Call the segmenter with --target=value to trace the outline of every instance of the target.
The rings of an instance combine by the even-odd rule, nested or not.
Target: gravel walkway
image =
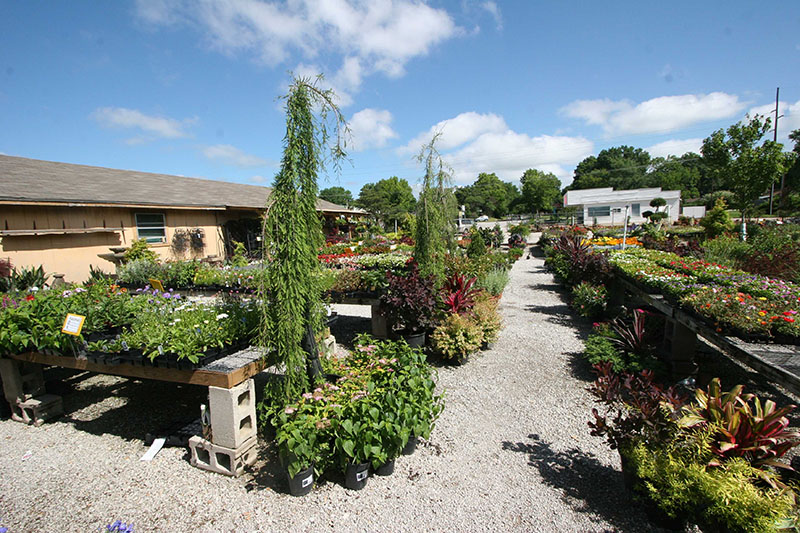
[[[447,391],[446,407],[429,442],[422,444],[414,455],[398,459],[394,476],[371,478],[363,491],[348,491],[338,483],[326,482],[304,498],[289,497],[282,473],[275,466],[274,451],[263,442],[261,469],[237,480],[191,468],[186,449],[164,448],[151,463],[140,462],[143,435],[181,417],[197,413],[205,392],[202,388],[51,370],[49,376],[61,380],[47,384],[52,392],[64,395],[66,417],[38,428],[0,420],[0,524],[11,532],[44,530],[93,531],[117,519],[134,523],[137,531],[577,531],[650,531],[654,530],[623,490],[616,452],[609,451],[600,439],[589,436],[587,425],[592,401],[585,389],[589,378],[578,354],[587,325],[574,320],[540,258],[518,260],[511,272],[511,282],[500,303],[505,327],[493,349],[480,353],[463,366],[439,368],[439,384]],[[340,327],[369,327],[368,307],[340,306]]]

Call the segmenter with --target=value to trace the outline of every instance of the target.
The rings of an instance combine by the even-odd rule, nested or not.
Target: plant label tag
[[[164,352],[162,345],[159,345],[158,347],[158,351],[161,356],[162,354],[163,356]]]
[[[357,483],[362,481],[368,477],[368,471],[364,470],[366,471],[356,473],[356,479]]]
[[[308,476],[301,481],[301,487],[303,488],[307,487],[313,483],[313,474]]]
[[[122,347],[124,351],[129,351],[129,347],[126,342],[127,341],[122,341]]]
[[[62,333],[71,334],[69,335],[79,336],[83,326],[85,320],[85,316],[76,314],[68,313],[65,318],[64,322],[62,326]]]
[[[151,278],[148,280],[152,287],[155,289],[159,290],[160,292],[164,292],[164,288],[162,283],[160,280]]]

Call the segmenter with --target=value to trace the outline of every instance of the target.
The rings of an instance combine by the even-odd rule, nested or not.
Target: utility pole
[[[776,90],[775,112],[774,133],[774,137],[773,141],[777,143],[778,122],[779,116],[778,112],[779,104],[779,86]],[[773,180],[771,187],[770,196],[769,210],[769,214],[772,215],[773,213],[773,200],[775,185]],[[781,197],[781,201],[783,200],[784,188],[784,181],[785,175],[781,175],[781,186],[780,191]]]

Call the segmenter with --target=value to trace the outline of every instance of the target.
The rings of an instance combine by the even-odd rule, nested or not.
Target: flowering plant
[[[304,394],[297,401],[276,410],[269,417],[276,430],[276,439],[291,476],[313,464],[319,473],[335,466],[342,467],[353,463],[372,462],[375,467],[397,456],[411,435],[428,436],[443,405],[442,396],[436,394],[432,368],[425,363],[424,355],[402,342],[375,342],[366,335],[358,339],[356,348],[348,358],[326,361],[330,373],[340,376],[335,383],[326,383]]]

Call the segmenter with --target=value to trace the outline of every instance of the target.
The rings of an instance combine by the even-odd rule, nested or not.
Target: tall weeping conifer
[[[332,91],[320,89],[317,85],[322,76],[315,80],[295,78],[286,97],[286,130],[281,167],[275,178],[264,223],[264,256],[268,262],[261,289],[262,315],[260,345],[274,351],[278,363],[284,367],[284,377],[279,395],[286,400],[294,399],[309,387],[306,356],[301,344],[307,327],[321,307],[321,290],[318,273],[320,266],[317,256],[319,247],[324,243],[321,220],[316,210],[318,190],[317,178],[326,157],[326,150],[329,146],[334,164],[344,156],[342,134],[347,129],[343,117],[333,101],[335,97]],[[337,141],[329,142],[329,126],[333,122]]]
[[[437,133],[430,142],[423,147],[416,159],[425,165],[425,174],[422,181],[422,187],[417,205],[415,245],[414,256],[422,275],[433,275],[439,284],[443,281],[446,252],[451,252],[455,249],[454,223],[457,213],[456,201],[452,188],[451,172],[436,149],[435,144],[440,134]]]

